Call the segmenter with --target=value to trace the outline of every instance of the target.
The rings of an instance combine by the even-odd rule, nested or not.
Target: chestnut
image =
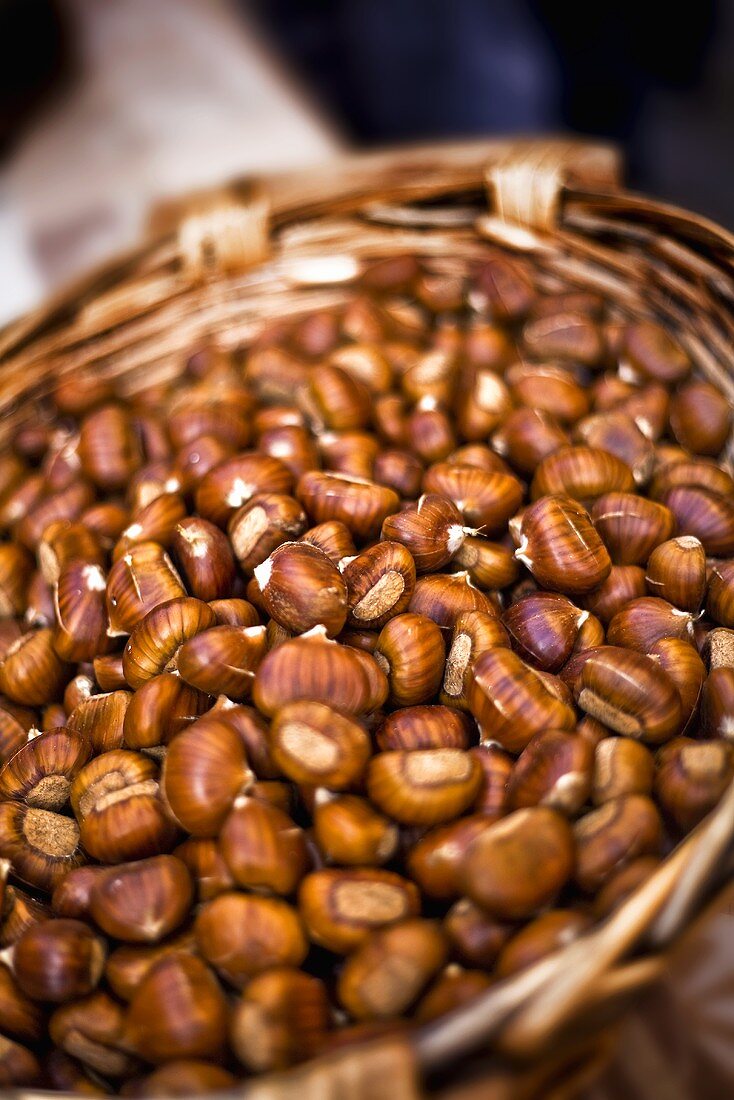
[[[138,688],[154,677],[176,665],[178,651],[187,641],[215,626],[217,617],[207,603],[191,597],[180,597],[157,604],[135,627],[125,647],[123,654],[123,673],[128,684],[133,688]]]
[[[503,623],[489,611],[466,611],[459,615],[452,630],[450,647],[447,653],[440,699],[446,704],[471,713],[468,697],[472,666],[482,652],[497,646],[509,648],[510,640]]]
[[[351,625],[371,629],[379,629],[391,618],[407,610],[415,587],[416,567],[409,550],[400,543],[387,541],[377,543],[346,563],[342,571],[343,579],[347,587],[348,607],[348,620]]]
[[[121,740],[128,748],[142,750],[158,749],[169,742],[210,708],[211,697],[187,684],[174,672],[166,672],[149,679],[131,696],[125,710]]]
[[[313,523],[322,523],[329,520],[340,520],[358,541],[376,538],[386,517],[399,509],[399,498],[393,490],[366,479],[351,477],[343,474],[325,473],[313,470],[303,474],[296,485],[296,496]]]
[[[669,739],[680,730],[682,722],[682,709],[680,697],[671,679],[652,659],[634,651],[613,646],[602,646],[583,655],[584,661],[574,691],[578,704],[585,712],[617,732],[652,743],[659,743]]]
[[[380,633],[375,650],[375,660],[387,679],[391,704],[401,707],[427,703],[436,693],[442,678],[446,653],[442,633],[438,625],[425,615],[409,612],[391,618]]]
[[[298,898],[299,911],[309,936],[312,941],[336,953],[347,954],[366,940],[372,930],[417,915],[420,910],[420,897],[415,884],[393,872],[376,868],[345,868],[314,871],[306,876],[300,886]]]
[[[651,794],[655,770],[654,759],[650,751],[640,742],[628,737],[604,737],[594,748],[594,764],[592,788],[592,800],[597,805],[631,794],[640,794],[647,795]]]
[[[27,806],[49,811],[61,811],[69,799],[71,782],[90,757],[92,748],[88,741],[73,731],[61,727],[36,736],[20,748],[0,770],[0,799],[23,801]]]
[[[160,603],[186,595],[183,584],[169,557],[161,545],[156,542],[146,541],[135,544],[115,562],[107,578],[106,601],[110,636],[129,635],[137,624]]]
[[[237,892],[226,892],[207,902],[199,909],[194,926],[198,951],[223,979],[237,988],[242,988],[252,976],[276,966],[299,967],[306,957],[308,946],[302,922],[294,908],[281,899]],[[162,964],[158,962],[149,974],[154,975]],[[137,992],[145,988],[145,978]],[[179,961],[186,956],[174,956]]]
[[[722,738],[730,743],[734,738],[734,667],[728,666],[712,667],[703,687],[702,698],[702,723],[704,731],[711,737]]]
[[[315,627],[311,632],[286,641],[268,653],[257,668],[252,691],[253,700],[259,711],[268,716],[287,703],[308,700],[326,703],[346,714],[359,715],[377,709],[386,700],[388,688],[386,677],[376,661],[370,655],[346,646],[342,646],[327,638],[325,628]],[[400,621],[400,616],[392,620],[385,629]]]
[[[22,802],[9,800],[0,803],[0,858],[11,860],[14,874],[19,880],[39,889],[51,891],[69,871],[86,861],[80,840],[80,830],[74,819],[53,811],[29,806]]]
[[[428,1023],[459,1007],[472,1001],[491,986],[493,980],[481,970],[466,970],[455,963],[450,963],[439,975],[433,984],[420,1000],[415,1009],[415,1020],[422,1024]]]
[[[572,372],[561,365],[552,365],[518,362],[510,366],[505,373],[505,377],[511,387],[512,395],[517,402],[546,411],[552,411],[556,417],[564,423],[573,423],[585,416],[589,408],[588,395],[578,383]],[[544,327],[548,322],[546,318],[536,323]]]
[[[435,922],[412,919],[372,932],[362,945],[350,956],[339,975],[337,993],[341,1003],[355,1020],[369,1020],[390,1018],[406,1011],[417,999],[430,980],[444,964],[447,954],[447,943],[440,926]]]
[[[684,483],[672,487],[663,492],[660,499],[675,516],[679,535],[693,537],[700,541],[707,555],[718,557],[734,556],[734,499],[706,488]]]
[[[512,809],[541,805],[556,809],[569,816],[575,816],[586,802],[592,787],[592,770],[593,752],[590,743],[574,732],[563,730],[541,730],[531,739],[518,758],[510,776],[507,789],[509,804]]]
[[[482,780],[478,795],[472,806],[473,811],[482,814],[487,820],[498,820],[507,812],[509,801],[508,785],[514,762],[512,756],[493,741],[486,741],[471,749],[470,753],[477,760],[482,772]]]
[[[660,864],[660,857],[649,855],[636,858],[627,863],[609,878],[597,893],[594,902],[594,914],[598,919],[602,919],[614,911],[641,885],[650,877]]]
[[[534,501],[546,495],[562,495],[581,501],[594,501],[605,493],[614,491],[633,493],[635,488],[634,476],[629,466],[620,458],[603,449],[582,445],[559,447],[543,458],[536,468],[531,487],[531,496]]]
[[[292,894],[308,867],[309,860],[303,831],[280,809],[255,797],[240,795],[236,799],[219,835],[219,850],[230,873],[237,884],[252,890],[266,891],[282,895]]]
[[[97,757],[84,766],[74,780],[71,789],[71,805],[78,822],[81,842],[86,851],[99,861],[113,863],[159,854],[170,850],[175,842],[176,826],[167,813],[160,796],[157,765],[147,757],[125,750],[113,750]]]
[[[561,814],[547,807],[537,806],[518,810],[481,832],[471,842],[465,854],[461,876],[462,885],[467,895],[487,913],[501,920],[526,919],[552,902],[569,879],[574,869],[574,846],[572,828]]]
[[[10,968],[3,964],[0,968],[0,1006],[3,1022],[3,1033],[22,1043],[34,1044],[40,1040],[45,1024],[45,1015],[42,1007],[22,992]]]
[[[579,909],[552,909],[537,917],[513,935],[501,949],[497,962],[497,976],[505,978],[530,966],[552,952],[571,943],[586,931],[592,921],[589,914]]]
[[[233,549],[224,533],[212,523],[200,517],[184,517],[175,524],[170,540],[170,550],[189,591],[200,600],[209,601],[225,597],[231,588],[235,578],[235,565]]]
[[[465,570],[450,574],[438,573],[420,577],[417,581],[408,609],[410,613],[421,615],[433,621],[445,632],[452,630],[461,614],[476,611],[492,614],[494,606],[490,598],[473,584],[469,575]]]
[[[239,1061],[252,1072],[264,1072],[286,1068],[313,1055],[317,1052],[330,1025],[330,1007],[324,983],[318,978],[293,968],[279,967],[255,976],[248,982],[234,1008],[230,1025],[230,1042]]]
[[[109,404],[87,414],[81,422],[78,451],[84,473],[102,489],[113,490],[124,488],[134,471],[142,463],[138,439],[127,411],[119,405]]]
[[[371,759],[367,767],[366,785],[369,798],[379,809],[398,822],[409,825],[433,825],[455,818],[470,806],[478,794],[482,778],[481,770],[473,755],[460,749],[428,749],[424,750],[382,752]]]
[[[573,729],[575,722],[574,709],[548,689],[545,682],[513,652],[502,647],[482,652],[470,670],[468,699],[472,712],[478,721],[482,737],[496,741],[511,752],[520,752],[536,733],[545,728],[558,729]]]
[[[119,1003],[102,990],[98,989],[85,997],[63,1005],[55,1010],[49,1022],[49,1034],[60,1050],[65,1051],[67,1055],[76,1057],[85,1068],[106,1078],[126,1078],[140,1069],[140,1062],[123,1048],[123,1031],[124,1011]]]
[[[675,528],[675,519],[672,513],[665,505],[631,493],[609,492],[596,499],[590,514],[595,527],[599,533],[614,563],[620,565],[645,565],[653,551],[673,535]]]
[[[135,545],[144,542],[156,542],[168,550],[172,542],[176,526],[186,515],[186,510],[183,500],[178,492],[161,491],[145,502],[133,507],[131,522],[122,532],[112,551],[112,561],[116,562]],[[179,487],[175,479],[166,478],[161,488],[166,489]]]
[[[491,969],[504,945],[513,933],[516,927],[513,923],[498,920],[489,915],[467,897],[463,897],[452,905],[444,919],[443,926],[451,947],[452,953],[468,966],[476,966],[486,969]]]
[[[688,832],[715,806],[729,785],[734,774],[734,749],[725,741],[696,741],[680,736],[657,751],[654,792],[664,811],[682,833]]]
[[[380,866],[390,861],[395,854],[398,846],[398,828],[396,824],[375,809],[368,800],[353,794],[331,792],[319,787],[314,794],[313,821],[314,839],[322,856],[327,862],[344,866]]]
[[[620,868],[640,856],[660,854],[662,843],[662,824],[659,812],[650,798],[640,794],[628,794],[609,801],[580,818],[574,825],[576,853],[575,879],[581,890],[595,892]]]
[[[614,616],[608,626],[607,633],[607,641],[611,645],[648,653],[660,640],[674,638],[690,642],[693,638],[693,620],[690,614],[677,608],[657,597],[645,596],[631,601]]]
[[[732,421],[732,407],[726,397],[711,382],[695,379],[684,384],[671,396],[670,411],[670,427],[673,435],[680,445],[694,454],[717,456],[727,442]]]
[[[48,628],[30,630],[11,643],[0,660],[0,690],[12,701],[31,706],[42,706],[60,697],[66,684],[71,677],[72,666],[56,652],[53,631]]]
[[[288,494],[293,486],[293,475],[285,463],[270,455],[251,452],[243,452],[217,464],[198,482],[194,496],[197,511],[200,516],[223,529],[235,512],[256,495],[268,493]]]
[[[509,587],[518,579],[519,567],[511,548],[499,542],[494,542],[481,536],[467,534],[461,546],[454,556],[454,562],[467,572],[473,584],[482,590],[503,589]]]
[[[184,863],[196,888],[198,901],[206,901],[235,887],[235,882],[223,858],[217,843],[214,839],[191,836],[174,849],[173,855]]]
[[[196,944],[193,931],[188,928],[158,944],[148,945],[136,945],[124,944],[115,948],[108,957],[105,969],[105,980],[114,994],[123,1001],[130,1001],[145,977],[161,959],[172,956],[196,954]]]
[[[621,566],[613,565],[605,581],[591,592],[581,596],[579,601],[584,608],[597,617],[606,628],[616,613],[621,610],[632,600],[645,596],[649,589],[646,585],[646,573],[640,566]],[[649,561],[654,559],[655,550]],[[676,603],[672,599],[668,602]]]
[[[60,1003],[84,996],[94,989],[102,976],[105,960],[105,943],[85,924],[79,921],[61,918],[49,920],[28,929],[11,948],[13,974],[22,992],[36,1001]]]
[[[414,844],[406,859],[406,865],[411,877],[428,897],[443,900],[452,900],[460,895],[462,862],[464,853],[475,837],[492,825],[492,816],[481,813],[475,813],[432,829]]]
[[[333,520],[318,524],[306,530],[300,540],[323,551],[335,565],[339,566],[344,559],[353,558],[356,554],[356,548],[350,531],[341,521]]]
[[[183,642],[178,651],[176,661],[180,677],[193,688],[210,695],[224,694],[235,701],[249,698],[253,688],[256,673],[265,654],[266,646],[266,631],[263,625],[250,626],[212,625]]]
[[[403,544],[412,556],[417,573],[430,572],[447,564],[461,547],[467,532],[461,513],[453,501],[438,493],[426,493],[413,505],[386,518],[382,526],[382,538]]]
[[[168,1061],[142,1078],[133,1078],[125,1083],[125,1095],[130,1097],[163,1096],[199,1096],[234,1089],[238,1080],[230,1071],[209,1061],[189,1058],[182,1058]]]
[[[97,925],[112,938],[131,943],[156,943],[177,928],[183,921],[189,909],[193,896],[193,888],[190,875],[184,863],[173,855],[160,855],[107,869],[93,879],[89,899],[89,914]]]
[[[68,716],[66,726],[88,742],[95,753],[121,748],[125,739],[125,724],[129,707],[134,698],[129,691],[120,689],[93,694],[81,700]]]
[[[213,837],[217,836],[238,795],[249,789],[255,778],[248,764],[246,746],[225,712],[210,712],[191,725],[171,742],[164,762],[161,783],[168,809],[183,828],[196,837]]]
[[[502,622],[509,635],[512,646],[522,658],[534,667],[551,672],[558,672],[571,655],[582,627],[589,617],[589,613],[578,608],[566,597],[558,593],[546,592],[529,593],[515,602],[503,613]]]
[[[636,419],[634,415],[635,409],[628,404],[622,404],[618,408],[585,417],[574,426],[574,438],[596,448],[607,451],[622,460],[631,469],[635,483],[639,486],[646,485],[652,472],[655,460],[655,448],[650,436],[645,430],[644,413]]]
[[[693,613],[699,610],[707,588],[706,555],[701,541],[690,534],[664,541],[656,546],[648,558],[645,579],[650,595],[664,599],[678,608]],[[716,614],[718,584],[715,568],[709,585],[714,587],[708,591],[707,607],[708,612],[719,621]]]
[[[131,1000],[124,1019],[124,1040],[126,1047],[148,1062],[158,1063],[181,1057],[219,1058],[222,1054],[226,1043],[227,1019],[227,1004],[223,991],[209,968],[198,957],[175,954],[158,961],[140,983]]]
[[[18,1043],[3,1036],[0,1046],[0,1084],[10,1088],[37,1085],[42,1079],[42,1073],[41,1066],[35,1055],[27,1048]]]
[[[501,533],[510,517],[515,514],[522,501],[523,489],[521,482],[512,474],[498,471],[488,471],[471,465],[459,463],[440,462],[430,466],[423,478],[424,492],[446,497],[455,503],[467,527],[479,529],[489,536]]]
[[[323,551],[304,542],[286,542],[277,547],[268,558],[254,569],[254,576],[259,586],[264,610],[286,629],[296,634],[303,633],[318,625],[324,625],[329,636],[333,637],[341,631],[347,618],[347,586],[340,572]]]
[[[454,748],[465,749],[469,747],[473,730],[470,716],[449,706],[441,705],[419,705],[397,709],[385,717],[376,731],[377,746],[382,750],[404,750]]]
[[[292,497],[283,494],[265,493],[254,496],[231,517],[228,525],[229,541],[219,534],[229,554],[233,551],[242,568],[249,572],[264,561],[279,545],[297,538],[303,533],[306,527],[306,516],[300,504]],[[225,582],[219,595],[225,595],[228,586]]]
[[[684,732],[690,727],[697,717],[706,675],[705,664],[690,640],[672,637],[664,637],[653,644],[647,655],[652,658],[674,683],[680,696],[682,716],[681,721],[681,728]]]
[[[358,782],[367,764],[371,751],[370,739],[363,727],[355,720],[321,703],[304,701],[291,703],[279,709],[274,716],[270,733],[271,752],[274,763],[281,772],[298,784],[321,786],[334,790],[348,788]]]
[[[665,328],[649,320],[640,320],[626,324],[623,333],[623,347],[624,361],[637,373],[646,378],[651,378],[669,384],[683,381],[691,371],[692,364],[687,354]]]
[[[521,407],[512,411],[492,436],[492,445],[497,453],[507,459],[511,466],[524,476],[531,476],[544,458],[570,442],[568,435],[557,419],[549,412],[535,408]]]
[[[544,587],[569,595],[584,594],[600,586],[610,573],[612,565],[608,552],[585,509],[569,496],[544,496],[533,504],[523,513],[520,524],[520,541],[514,556],[530,570],[535,579]]]

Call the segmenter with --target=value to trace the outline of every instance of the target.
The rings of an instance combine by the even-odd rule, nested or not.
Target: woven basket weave
[[[608,147],[557,140],[485,142],[348,157],[324,168],[257,181],[243,181],[160,208],[152,220],[148,241],[0,333],[0,445],[19,424],[33,417],[36,403],[58,379],[89,371],[115,378],[122,394],[176,377],[191,349],[210,343],[230,350],[242,347],[272,320],[348,302],[363,267],[372,260],[405,253],[418,255],[429,270],[463,273],[497,247],[531,257],[542,289],[586,288],[601,291],[626,317],[654,317],[674,332],[700,371],[734,400],[734,238],[720,227],[691,214],[624,191],[619,184],[619,157]],[[298,1069],[243,1086],[251,1100],[325,1100],[332,1098],[408,1100],[433,1084],[447,1100],[519,1100],[526,1097],[569,1097],[592,1073],[609,1046],[612,1025],[630,1001],[665,965],[665,952],[722,877],[734,835],[734,787],[711,814],[613,916],[575,942],[517,976],[492,986],[481,998],[422,1029],[331,1054]]]

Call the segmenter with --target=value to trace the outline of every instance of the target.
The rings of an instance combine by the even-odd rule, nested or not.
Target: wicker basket
[[[530,255],[544,289],[583,288],[601,291],[626,316],[658,318],[674,332],[700,370],[734,401],[734,237],[705,219],[621,190],[617,153],[605,146],[546,140],[482,142],[349,157],[320,169],[238,183],[158,210],[147,242],[0,333],[0,431],[5,442],[16,426],[34,416],[34,402],[59,378],[89,371],[116,378],[122,393],[176,377],[190,348],[212,342],[230,350],[244,345],[272,320],[345,302],[367,261],[412,252],[437,272],[463,272],[496,247]],[[665,966],[665,952],[723,876],[734,831],[734,786],[718,806],[618,911],[580,939],[517,976],[492,986],[481,998],[424,1028],[335,1053],[292,1071],[248,1084],[243,1091],[254,1100],[323,1100],[328,1098],[407,1100],[435,1087],[446,1100],[518,1100],[535,1096],[567,1098],[594,1073],[613,1039],[613,1025],[629,1002]]]

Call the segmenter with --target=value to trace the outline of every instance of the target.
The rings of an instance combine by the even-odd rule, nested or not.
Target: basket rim
[[[267,190],[272,228],[276,229],[329,212],[346,212],[363,208],[377,193],[389,203],[483,191],[487,165],[524,156],[542,142],[531,137],[515,139],[481,139],[427,143],[340,154],[316,165],[264,174],[249,174],[182,197],[162,198],[149,215],[147,230],[139,240],[54,290],[40,305],[0,328],[0,366],[15,351],[38,335],[60,313],[98,289],[100,283],[110,284],[158,249],[170,248],[180,225],[193,203],[212,196],[227,196],[234,202],[247,195],[255,180]],[[587,192],[615,195],[618,191],[622,162],[621,154],[611,143],[559,137],[543,139],[542,144],[564,158],[568,165],[567,190],[572,194],[576,183],[580,197]]]

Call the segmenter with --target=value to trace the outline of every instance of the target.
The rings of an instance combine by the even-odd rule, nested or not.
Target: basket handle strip
[[[207,277],[243,270],[266,260],[270,253],[269,234],[269,205],[264,187],[254,182],[236,201],[227,191],[203,195],[191,203],[188,212],[181,220],[178,230],[178,250],[185,274],[193,281],[200,281]]]
[[[493,197],[496,216],[503,222],[524,228],[550,231],[557,225],[561,189],[565,179],[564,166],[568,151],[562,146],[551,146],[541,145],[529,149],[522,155],[499,161],[488,168],[485,177],[490,203]]]

